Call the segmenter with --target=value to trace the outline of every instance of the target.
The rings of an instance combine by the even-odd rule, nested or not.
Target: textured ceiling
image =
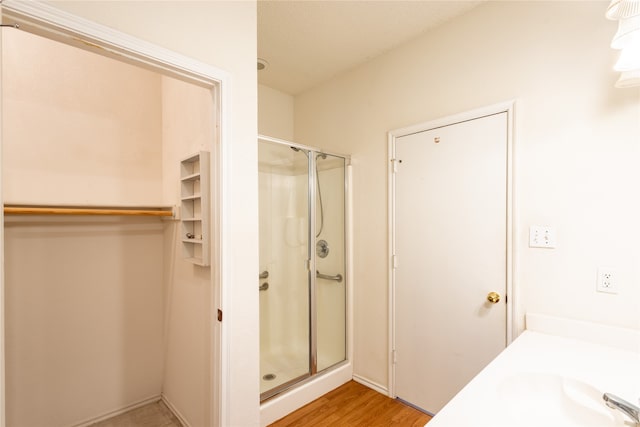
[[[411,1],[397,0],[385,1],[363,0],[358,1],[260,0],[258,4],[258,56],[269,63],[268,68],[258,73],[259,83],[293,95],[300,93],[377,56],[477,6],[482,1],[435,1],[417,0]]]

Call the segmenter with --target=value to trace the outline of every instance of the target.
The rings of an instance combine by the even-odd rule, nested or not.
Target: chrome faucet
[[[604,393],[603,398],[607,406],[613,409],[616,409],[622,412],[632,419],[636,424],[637,426],[640,425],[640,408],[630,403],[619,397],[609,393]]]

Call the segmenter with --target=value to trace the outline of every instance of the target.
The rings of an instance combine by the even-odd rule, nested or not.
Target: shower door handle
[[[316,270],[316,278],[317,278],[334,281],[341,282],[343,278],[341,274],[338,274],[334,276],[323,274]]]

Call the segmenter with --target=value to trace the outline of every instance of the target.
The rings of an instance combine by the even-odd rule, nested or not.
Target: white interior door
[[[436,413],[506,346],[507,192],[507,112],[488,116],[395,138],[395,154],[397,169],[395,176],[395,247],[396,263],[394,289],[395,313],[395,393],[397,397],[431,413]],[[490,292],[499,293],[500,301],[492,304],[487,297]]]

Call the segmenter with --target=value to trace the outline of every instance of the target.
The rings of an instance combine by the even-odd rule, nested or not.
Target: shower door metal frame
[[[307,203],[309,214],[308,241],[306,266],[308,274],[309,322],[309,372],[266,391],[260,394],[260,401],[263,403],[296,385],[300,385],[312,380],[318,374],[317,365],[317,319],[316,296],[316,266],[315,253],[316,223],[316,204],[317,188],[316,184],[317,174],[315,163],[319,154],[324,154],[344,159],[344,194],[343,216],[344,230],[344,271],[345,301],[345,359],[319,372],[331,371],[338,368],[349,362],[350,346],[350,308],[349,288],[350,240],[349,215],[350,197],[348,181],[350,162],[350,156],[338,153],[331,152],[285,140],[262,135],[258,135],[258,140],[279,144],[307,151],[308,155],[308,192]]]

